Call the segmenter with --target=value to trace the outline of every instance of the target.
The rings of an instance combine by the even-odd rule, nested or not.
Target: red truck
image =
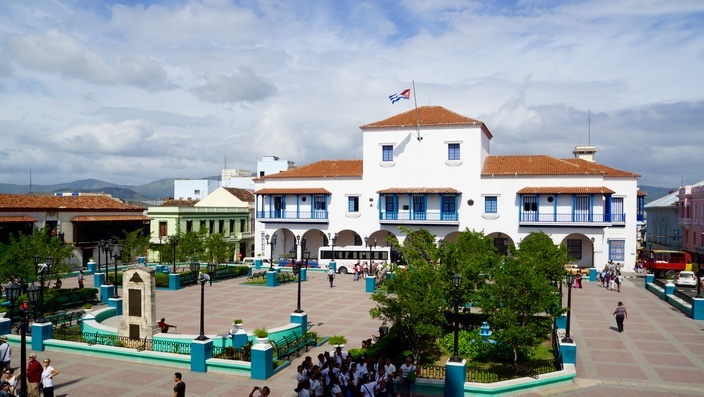
[[[689,259],[691,259],[689,254],[681,251],[661,250],[644,251],[642,261],[644,269],[649,273],[655,274],[655,277],[660,277],[664,274],[667,278],[674,278],[678,272],[685,270]]]

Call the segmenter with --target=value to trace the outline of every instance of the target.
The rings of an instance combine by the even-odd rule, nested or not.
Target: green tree
[[[214,262],[218,263],[226,261],[231,248],[226,241],[223,233],[217,233],[209,235],[205,238],[204,249],[205,247],[205,255],[204,259],[210,263]]]
[[[205,244],[207,231],[204,227],[195,232],[187,232],[180,235],[179,243],[177,249],[177,260],[183,262],[193,260],[205,260]]]
[[[113,238],[123,245],[122,258],[122,263],[130,263],[135,261],[135,259],[141,256],[146,256],[150,244],[149,237],[144,235],[142,230],[137,230],[129,232],[123,230],[125,237],[124,239]]]
[[[66,244],[58,238],[51,237],[46,229],[35,229],[32,234],[26,235],[10,236],[10,243],[0,248],[0,280],[6,281],[16,278],[30,282],[37,279],[37,271],[34,258],[35,254],[40,256],[42,263],[48,255],[54,259],[48,275],[45,279],[45,285],[49,285],[52,279],[58,279],[60,275],[69,271],[68,260],[74,256],[74,247]]]
[[[408,271],[402,271],[396,272],[393,278],[386,281],[387,292],[377,291],[372,294],[372,299],[377,302],[377,307],[370,310],[370,315],[393,324],[394,331],[401,335],[405,346],[407,346],[414,358],[418,360],[423,352],[429,350],[435,344],[435,340],[442,335],[445,318],[443,312],[446,304],[443,294],[434,293],[429,286],[441,285],[440,274],[429,266],[421,266]]]
[[[407,271],[397,271],[393,277],[385,281],[386,291],[377,291],[372,294],[372,299],[377,302],[377,307],[369,311],[371,316],[393,324],[394,331],[401,336],[404,345],[408,347],[414,359],[418,360],[423,352],[430,350],[435,344],[435,340],[441,336],[446,321],[443,313],[446,305],[444,281],[436,268],[438,252],[434,236],[424,229],[413,231],[404,227],[400,227],[401,232],[407,235],[399,249],[407,262]],[[393,241],[398,248],[398,241]],[[443,293],[437,293],[439,289]]]
[[[561,297],[552,283],[554,279],[560,279],[564,273],[563,265],[569,260],[565,246],[554,245],[550,237],[541,232],[532,235],[522,241],[512,257],[505,257],[503,263],[488,270],[487,281],[481,286],[481,293],[476,295],[477,304],[485,314],[489,314],[489,321],[494,331],[493,337],[498,342],[512,348],[514,364],[522,358],[527,358],[534,347],[543,342],[550,331],[553,322],[561,313]]]

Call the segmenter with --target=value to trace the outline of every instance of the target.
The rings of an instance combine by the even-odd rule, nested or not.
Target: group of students
[[[319,354],[317,364],[313,363],[312,357],[307,356],[302,364],[298,366],[297,380],[298,384],[294,391],[298,392],[298,397],[379,397],[413,396],[413,385],[418,369],[412,362],[410,357],[406,359],[406,363],[397,368],[388,357],[384,360],[381,356],[375,363],[362,357],[357,362],[353,361],[351,356],[343,353],[340,347],[337,347],[332,357],[328,352]],[[396,393],[394,381],[398,381],[401,389]]]
[[[602,288],[605,288],[611,291],[615,290],[621,293],[620,288],[623,281],[623,277],[621,274],[619,265],[615,265],[610,261],[599,274],[600,283]]]

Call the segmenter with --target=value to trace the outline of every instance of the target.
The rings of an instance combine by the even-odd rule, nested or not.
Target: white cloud
[[[194,89],[200,99],[210,102],[218,103],[246,101],[251,102],[263,100],[272,95],[276,92],[276,88],[272,82],[257,76],[250,68],[244,68],[229,75],[214,74],[209,73],[204,76],[206,83],[202,86]]]
[[[230,166],[253,169],[261,155],[276,155],[303,164],[326,158],[360,158],[360,126],[409,109],[410,104],[390,106],[387,96],[416,82],[418,105],[438,105],[485,122],[493,134],[492,154],[530,153],[569,157],[574,146],[588,141],[587,111],[592,110],[591,142],[598,147],[597,160],[607,165],[642,174],[642,184],[669,186],[700,180],[704,162],[695,152],[702,144],[704,23],[702,2],[584,0],[577,2],[530,0],[511,2],[446,0],[386,2],[335,0],[314,2],[236,2],[221,0],[150,1],[146,4],[57,0],[50,2],[0,2],[0,132],[0,183],[24,183],[30,164],[37,172],[35,183],[62,181],[91,177],[119,182],[142,183],[171,176],[196,177],[218,174],[226,155]]]

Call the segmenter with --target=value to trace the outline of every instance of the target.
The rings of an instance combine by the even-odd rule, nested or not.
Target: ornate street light
[[[372,271],[372,257],[373,255],[372,250],[373,246],[375,248],[377,244],[378,240],[377,236],[370,240],[369,236],[364,238],[365,243],[369,248],[369,265],[368,270],[370,274]]]
[[[568,288],[567,314],[566,329],[566,334],[562,341],[564,343],[574,343],[570,336],[571,314],[571,293],[572,285],[576,277],[575,274],[569,273],[566,276],[566,281]]]
[[[275,234],[271,236],[271,240],[269,235],[267,234],[265,237],[267,244],[270,245],[270,267],[269,271],[274,271],[273,262],[274,264],[274,257],[273,259],[274,251],[274,247],[276,244],[277,239],[277,235]]]
[[[103,240],[101,240],[103,243],[102,250],[105,255],[105,270],[106,278],[108,273],[109,257],[109,252],[110,254],[109,248],[113,243],[112,239],[108,239],[107,241]],[[100,271],[100,267],[99,266],[98,271]]]
[[[114,258],[114,278],[113,282],[114,286],[114,298],[118,298],[118,291],[117,272],[118,262],[120,262],[122,258],[123,246],[122,244],[116,244],[113,249],[111,249],[113,260]]]
[[[331,246],[331,260],[334,264],[335,261],[334,250],[338,236],[338,233],[334,233],[332,236],[330,232],[326,233]],[[319,258],[319,260],[321,259],[323,258]]]
[[[302,264],[299,262],[294,264],[293,271],[295,275],[297,275],[298,279],[297,284],[298,284],[297,299],[297,309],[293,311],[296,313],[302,313],[305,311],[301,309],[301,268]],[[302,257],[305,262],[306,270],[308,267],[308,263],[310,256],[310,251],[302,251]]]
[[[200,333],[196,340],[204,341],[210,339],[204,335],[204,285],[209,282],[211,278],[209,274],[200,273],[200,264],[194,260],[190,264],[190,270],[195,273],[195,272],[199,272],[197,280],[201,287],[200,319]],[[210,272],[211,266],[209,263],[208,268]],[[215,264],[212,264],[213,266],[212,270],[214,271]]]
[[[98,250],[98,264],[97,269],[98,273],[100,271],[101,263],[102,263],[101,258],[102,258],[101,254],[104,248],[106,243],[104,239],[101,239],[101,240],[97,242]]]
[[[459,318],[459,311],[460,289],[462,281],[462,276],[456,272],[452,279],[452,284],[454,288],[455,307],[454,320],[454,348],[453,355],[450,359],[451,362],[461,362],[462,360],[459,356],[458,348]]]
[[[44,263],[41,263],[41,257],[39,254],[35,254],[34,257],[35,266],[35,270],[36,274],[40,276],[40,288],[38,289],[39,299],[40,313],[40,317],[37,321],[35,316],[35,320],[39,323],[43,323],[47,321],[43,318],[44,310],[44,296],[43,298],[44,284],[45,276],[49,273],[53,260],[52,256],[46,256]]]
[[[173,261],[172,274],[176,274],[176,258],[177,260],[176,252],[177,254],[176,249],[178,245],[180,237],[178,235],[168,236],[169,244],[172,246],[173,250]]]

